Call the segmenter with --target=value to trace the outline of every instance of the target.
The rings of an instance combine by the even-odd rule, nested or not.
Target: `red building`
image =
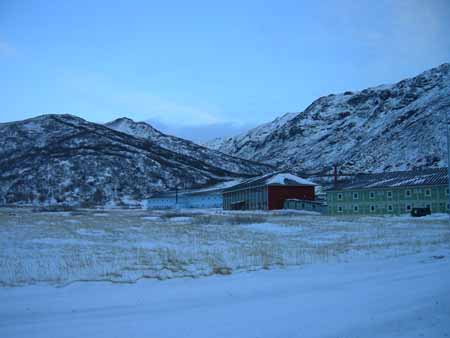
[[[223,209],[228,210],[267,210],[282,209],[285,199],[291,199],[306,200],[311,201],[315,199],[315,184],[312,182],[288,173],[272,173],[262,176],[252,178],[232,187],[228,188],[223,191]]]

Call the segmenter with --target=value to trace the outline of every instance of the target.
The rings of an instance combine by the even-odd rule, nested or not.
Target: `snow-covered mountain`
[[[261,173],[269,171],[272,169],[267,165],[231,156],[220,152],[197,144],[191,141],[177,137],[165,134],[159,131],[146,122],[136,122],[131,119],[123,117],[105,124],[109,128],[140,138],[150,141],[167,150],[190,157],[197,160],[233,173],[237,175],[252,176],[256,173]]]
[[[427,71],[413,78],[404,80],[392,85],[384,85],[359,91],[334,94],[319,98],[302,112],[293,115],[289,114],[235,137],[211,141],[207,146],[225,153],[274,165],[280,168],[300,171],[317,172],[326,171],[334,164],[339,164],[344,171],[384,171],[409,169],[419,167],[438,167],[447,165],[446,124],[446,114],[450,112],[450,64],[447,63]]]
[[[264,140],[272,131],[283,126],[286,123],[297,115],[297,113],[287,113],[283,115],[270,122],[262,124],[254,128],[249,131],[240,134],[235,137],[221,138],[216,138],[209,141],[203,143],[204,146],[212,149],[219,150],[225,153],[230,154],[234,151],[233,147],[234,141],[232,140],[239,139],[246,140],[250,142],[257,143]]]
[[[158,130],[154,128],[149,124],[144,122],[136,122],[131,119],[126,117],[122,117],[114,120],[105,124],[105,126],[118,131],[126,133],[133,136],[147,139],[156,141],[161,138],[163,139],[168,136],[164,134]]]
[[[74,203],[97,204],[114,203],[118,204],[133,200],[139,200],[154,193],[171,189],[177,186],[181,188],[199,187],[238,177],[247,177],[271,171],[270,167],[253,162],[233,158],[205,148],[204,153],[226,158],[216,163],[210,158],[203,160],[201,155],[181,151],[177,152],[159,145],[158,139],[136,137],[71,115],[44,115],[23,121],[0,124],[0,203]],[[150,131],[152,127],[146,126],[146,132]],[[162,137],[154,128],[153,133]],[[228,159],[226,166],[220,165]]]

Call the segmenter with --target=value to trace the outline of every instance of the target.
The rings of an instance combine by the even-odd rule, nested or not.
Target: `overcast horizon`
[[[272,120],[288,112],[300,112],[320,96],[396,82],[450,61],[450,3],[444,0],[422,1],[386,1],[377,2],[325,1],[321,3],[289,1],[263,3],[255,1],[215,4],[200,1],[163,3],[139,1],[123,2],[99,1],[94,4],[86,1],[60,3],[56,6],[52,1],[3,1],[0,5],[0,88],[3,94],[0,122],[20,120],[43,114],[64,113],[76,115],[93,122],[104,123],[123,116],[139,121],[148,121],[161,131],[200,142],[219,136],[231,136]]]

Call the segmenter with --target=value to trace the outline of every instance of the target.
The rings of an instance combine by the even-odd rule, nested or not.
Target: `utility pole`
[[[333,180],[334,188],[338,187],[337,186],[338,180],[338,165],[336,162],[333,166]]]
[[[446,119],[445,119],[447,135],[447,149],[448,161],[447,165],[448,177],[448,187],[449,191],[447,205],[449,208],[450,204],[450,140],[449,121],[449,115],[447,111],[446,114]],[[450,216],[450,208],[448,211],[448,212]]]

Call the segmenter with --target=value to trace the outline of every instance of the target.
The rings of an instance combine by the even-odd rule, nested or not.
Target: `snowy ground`
[[[195,279],[185,278],[162,281],[147,280],[132,284],[92,283],[77,283],[61,288],[44,285],[0,289],[0,337],[40,337],[44,338],[83,337],[128,337],[193,337],[197,338],[244,337],[308,337],[362,338],[377,337],[450,337],[450,263],[448,251],[436,251],[387,259],[335,264],[324,263],[287,268]]]
[[[259,212],[233,212],[197,210],[164,211],[124,210],[102,211],[82,210],[71,212],[33,212],[29,209],[0,209],[0,285],[9,287],[36,284],[66,285],[78,281],[99,281],[132,282],[146,278],[168,279],[178,277],[194,277],[241,272],[327,262],[346,262],[385,258],[450,248],[450,228],[447,214],[417,219],[409,217],[386,217],[336,218],[307,213],[282,211],[269,213]]]
[[[159,337],[346,337],[450,337],[450,228],[447,215],[438,215],[417,219],[402,217],[333,218],[310,213],[282,211],[276,212],[226,212],[218,210],[147,211],[139,210],[80,210],[73,212],[43,213],[25,209],[0,209],[0,303],[0,337]]]

